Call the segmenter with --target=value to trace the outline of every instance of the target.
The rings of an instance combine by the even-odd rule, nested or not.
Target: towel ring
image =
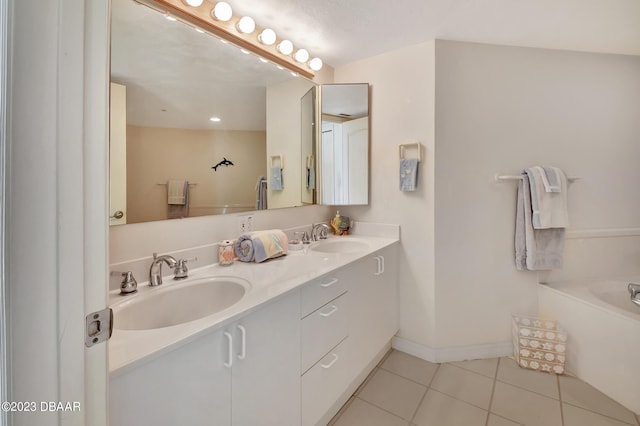
[[[271,166],[273,169],[274,165],[274,158],[279,158],[280,162],[280,168],[283,169],[284,169],[284,162],[282,153],[277,155],[274,155],[270,156]]]
[[[422,162],[421,148],[421,144],[417,142],[416,143],[404,144],[400,144],[399,147],[399,156],[400,160],[404,160],[404,148],[407,147],[417,147],[418,153],[418,162]]]

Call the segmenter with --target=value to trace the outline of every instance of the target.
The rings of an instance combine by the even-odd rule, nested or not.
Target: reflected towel
[[[184,205],[186,204],[188,189],[188,180],[169,180],[167,183],[167,204],[174,205]]]
[[[306,186],[308,190],[311,190],[315,189],[315,170],[312,166],[311,168],[307,168],[307,173]]]
[[[267,192],[266,194],[267,186],[267,182],[265,176],[260,176],[256,184],[255,191],[256,189],[256,210],[263,210],[267,209]]]
[[[273,190],[282,190],[284,189],[283,184],[283,171],[281,167],[275,166],[271,168],[271,172],[270,189]]]
[[[524,171],[528,177],[530,187],[533,229],[568,228],[567,185],[567,180],[565,174],[559,169],[554,170],[560,189],[556,192],[547,192],[545,188],[545,180],[548,180],[544,168],[536,166],[525,169]],[[553,186],[546,184],[553,191]]]
[[[411,159],[400,159],[400,191],[415,191],[417,186],[418,165],[419,163],[418,159],[415,158]]]
[[[523,173],[523,179],[519,181],[517,200],[515,237],[515,259],[517,270],[545,270],[562,268],[565,233],[565,228],[534,229],[532,222],[532,207],[531,203],[532,197],[528,175]]]
[[[287,254],[288,248],[288,239],[286,235],[282,230],[274,229],[275,230],[256,231],[243,234],[236,240],[235,247],[235,252],[240,261],[247,262],[254,262],[259,263],[269,259],[281,256]]]

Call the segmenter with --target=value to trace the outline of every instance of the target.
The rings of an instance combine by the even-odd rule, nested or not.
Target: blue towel
[[[281,256],[287,254],[288,248],[288,239],[286,235],[282,230],[274,229],[275,230],[256,231],[243,234],[236,239],[235,248],[235,252],[241,262],[254,262],[259,263],[269,259]]]
[[[419,163],[418,159],[415,158],[411,159],[400,159],[400,191],[415,191],[417,186],[418,165]]]
[[[282,190],[284,189],[283,180],[283,172],[281,167],[275,166],[271,168],[271,172],[270,189],[273,190]]]

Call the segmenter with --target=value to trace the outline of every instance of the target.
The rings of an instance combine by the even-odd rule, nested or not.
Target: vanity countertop
[[[114,328],[112,337],[109,341],[109,369],[111,376],[123,373],[140,364],[176,348],[205,334],[219,329],[310,281],[367,256],[398,241],[398,237],[359,236],[333,237],[329,238],[367,240],[368,250],[355,253],[323,253],[308,248],[298,251],[290,251],[288,255],[258,264],[237,262],[229,266],[222,266],[215,264],[191,270],[188,280],[216,276],[239,277],[251,283],[251,288],[239,302],[224,310],[197,320],[174,326],[144,330],[125,330]],[[111,308],[126,301],[128,297],[134,297],[159,289],[149,287],[146,282],[138,285],[138,294],[131,296],[120,296],[117,290],[110,293],[109,298]],[[162,287],[179,286],[186,281],[174,281],[169,275]]]

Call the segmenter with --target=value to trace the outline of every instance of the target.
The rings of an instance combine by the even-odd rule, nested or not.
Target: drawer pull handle
[[[338,307],[336,305],[332,305],[331,309],[327,312],[320,312],[319,315],[323,317],[328,317],[332,315],[337,311],[338,311]]]
[[[228,348],[228,358],[227,362],[224,362],[223,365],[227,368],[231,368],[233,364],[233,353],[232,349],[233,343],[233,339],[231,334],[225,331],[224,333],[223,333],[227,340]]]
[[[327,364],[320,364],[321,367],[325,369],[329,369],[330,368],[337,362],[338,358],[339,358],[337,354],[336,355],[335,353],[331,355],[335,358],[329,363]]]
[[[326,283],[320,284],[321,287],[326,288],[331,286],[339,281],[339,279],[337,278],[335,278],[330,281]]]

